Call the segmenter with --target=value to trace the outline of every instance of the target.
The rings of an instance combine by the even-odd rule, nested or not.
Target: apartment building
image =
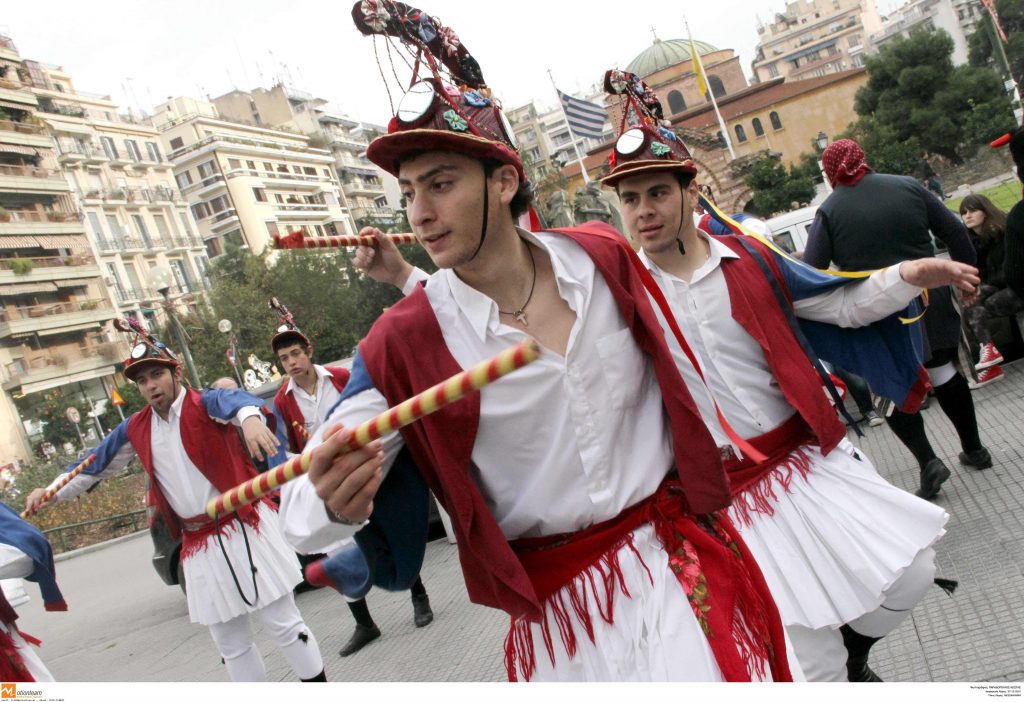
[[[763,82],[784,76],[788,81],[819,77],[863,66],[865,55],[869,48],[869,37],[882,30],[882,21],[874,0],[794,0],[787,3],[784,11],[776,14],[771,22],[760,22],[757,28],[759,39],[752,67],[755,82]]]
[[[882,30],[870,36],[871,53],[875,53],[884,45],[899,37],[908,38],[913,31],[933,31],[942,30],[949,34],[954,44],[952,59],[953,65],[962,65],[968,63],[969,39],[984,16],[985,10],[980,0],[911,0],[883,18]]]
[[[117,365],[125,358],[126,349],[109,324],[117,314],[102,281],[103,271],[90,245],[72,189],[63,172],[48,127],[48,118],[76,112],[61,101],[50,98],[43,69],[37,62],[23,60],[11,38],[0,36],[0,470],[31,457],[30,434],[39,427],[29,420],[44,400],[45,392],[61,386],[91,402],[107,397]]]
[[[160,133],[163,149],[172,163],[177,186],[188,201],[211,259],[221,255],[227,243],[247,247],[254,253],[262,253],[273,235],[299,230],[310,236],[353,233],[352,223],[333,169],[334,160],[329,151],[310,147],[309,137],[293,132],[250,125],[224,119],[212,103],[188,98],[175,98],[158,106],[152,119]]]
[[[365,158],[366,146],[385,129],[359,122],[310,93],[279,83],[269,89],[259,88],[249,91],[235,90],[212,100],[221,117],[242,123],[298,132],[310,137],[310,146],[328,150],[334,159],[334,169],[341,184],[343,202],[351,215],[355,229],[370,225],[386,228],[396,222],[394,209],[400,204],[388,195],[384,181],[392,178]]]

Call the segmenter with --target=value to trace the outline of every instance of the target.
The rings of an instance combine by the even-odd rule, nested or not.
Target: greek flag
[[[578,138],[590,138],[600,140],[604,131],[604,126],[607,120],[607,114],[604,108],[600,105],[570,96],[558,90],[558,94],[567,120],[571,130]]]

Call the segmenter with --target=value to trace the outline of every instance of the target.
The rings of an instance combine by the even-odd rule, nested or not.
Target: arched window
[[[761,122],[759,118],[755,118],[752,120],[752,124],[755,136],[764,136],[764,130]]]
[[[774,130],[778,130],[782,128],[781,120],[777,112],[772,111],[769,116],[771,124]]]
[[[747,138],[745,131],[742,125],[737,124],[735,127],[735,131],[738,142],[746,142]]]
[[[723,81],[717,76],[712,75],[707,77],[709,86],[714,96],[717,98],[725,96],[726,92]]]
[[[676,114],[685,111],[686,107],[684,98],[678,90],[673,90],[668,93],[668,103],[672,114]]]

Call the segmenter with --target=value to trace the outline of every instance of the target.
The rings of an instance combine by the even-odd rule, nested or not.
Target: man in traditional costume
[[[126,360],[124,374],[137,385],[147,406],[120,424],[89,454],[97,455],[94,463],[59,490],[53,498],[58,501],[72,499],[123,468],[137,455],[147,475],[147,507],[151,524],[158,516],[164,520],[174,538],[182,537],[181,553],[191,622],[207,625],[232,680],[254,682],[266,680],[263,659],[255,643],[249,615],[255,612],[301,681],[325,681],[323,664],[317,642],[295,605],[292,589],[302,580],[297,559],[284,540],[273,503],[265,499],[218,521],[206,517],[206,502],[257,473],[234,427],[240,427],[250,452],[258,458],[277,452],[278,442],[265,424],[262,400],[239,390],[212,390],[201,394],[182,385],[182,367],[172,351],[128,318],[118,327],[135,333],[131,357]],[[46,489],[41,488],[28,495],[26,508],[32,513],[42,507]]]
[[[313,347],[309,339],[296,325],[292,315],[276,298],[272,298],[269,305],[281,315],[281,322],[271,341],[273,352],[288,377],[280,386],[273,401],[282,418],[287,434],[287,449],[293,454],[300,454],[305,447],[307,438],[319,429],[329,409],[336,405],[349,378],[349,370],[339,367],[327,367],[313,363]],[[356,598],[344,597],[356,624],[352,636],[339,652],[340,657],[352,655],[382,635],[371,615],[364,597]],[[310,564],[306,569],[307,580],[316,585],[338,587],[330,575],[333,567],[329,557],[339,551],[357,547],[351,538],[347,538],[327,549],[328,559]],[[427,626],[434,619],[429,600],[421,579],[417,578],[410,588],[414,612],[414,622],[417,627]],[[286,500],[282,517],[286,539],[294,541],[289,532],[288,497],[292,490],[302,489],[301,484],[309,479],[303,475],[293,484],[284,486],[281,499]]]
[[[623,238],[602,222],[554,232],[532,233],[514,226],[531,198],[511,128],[486,86],[479,67],[454,32],[420,11],[400,3],[367,1],[354,5],[353,16],[361,31],[399,37],[427,75],[411,86],[386,134],[369,145],[368,158],[399,178],[414,233],[441,270],[384,314],[361,342],[341,401],[315,437],[310,479],[323,503],[309,513],[312,534],[349,534],[369,517],[391,546],[410,541],[401,523],[410,503],[390,499],[396,491],[425,482],[451,516],[470,600],[511,614],[504,659],[510,679],[735,681],[791,679],[781,622],[759,570],[725,512],[730,497],[718,450],[678,372]],[[350,428],[464,368],[531,337],[545,348],[538,362],[355,453],[342,450]],[[364,548],[373,581],[393,580],[401,562],[383,562],[380,553]],[[418,472],[393,459],[403,446],[413,455]]]
[[[67,606],[56,582],[54,561],[51,547],[45,536],[36,527],[25,521],[7,505],[0,503],[0,579],[24,578],[38,584],[46,611],[67,611]],[[40,641],[18,629],[16,622],[18,615],[0,589],[0,682],[53,682],[54,678],[31,646],[40,646]]]

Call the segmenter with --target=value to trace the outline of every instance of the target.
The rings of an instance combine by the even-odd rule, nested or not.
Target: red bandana
[[[822,164],[826,175],[830,183],[834,187],[839,184],[853,186],[857,184],[866,173],[872,170],[866,163],[864,151],[855,141],[848,139],[841,139],[828,146],[822,154]]]

